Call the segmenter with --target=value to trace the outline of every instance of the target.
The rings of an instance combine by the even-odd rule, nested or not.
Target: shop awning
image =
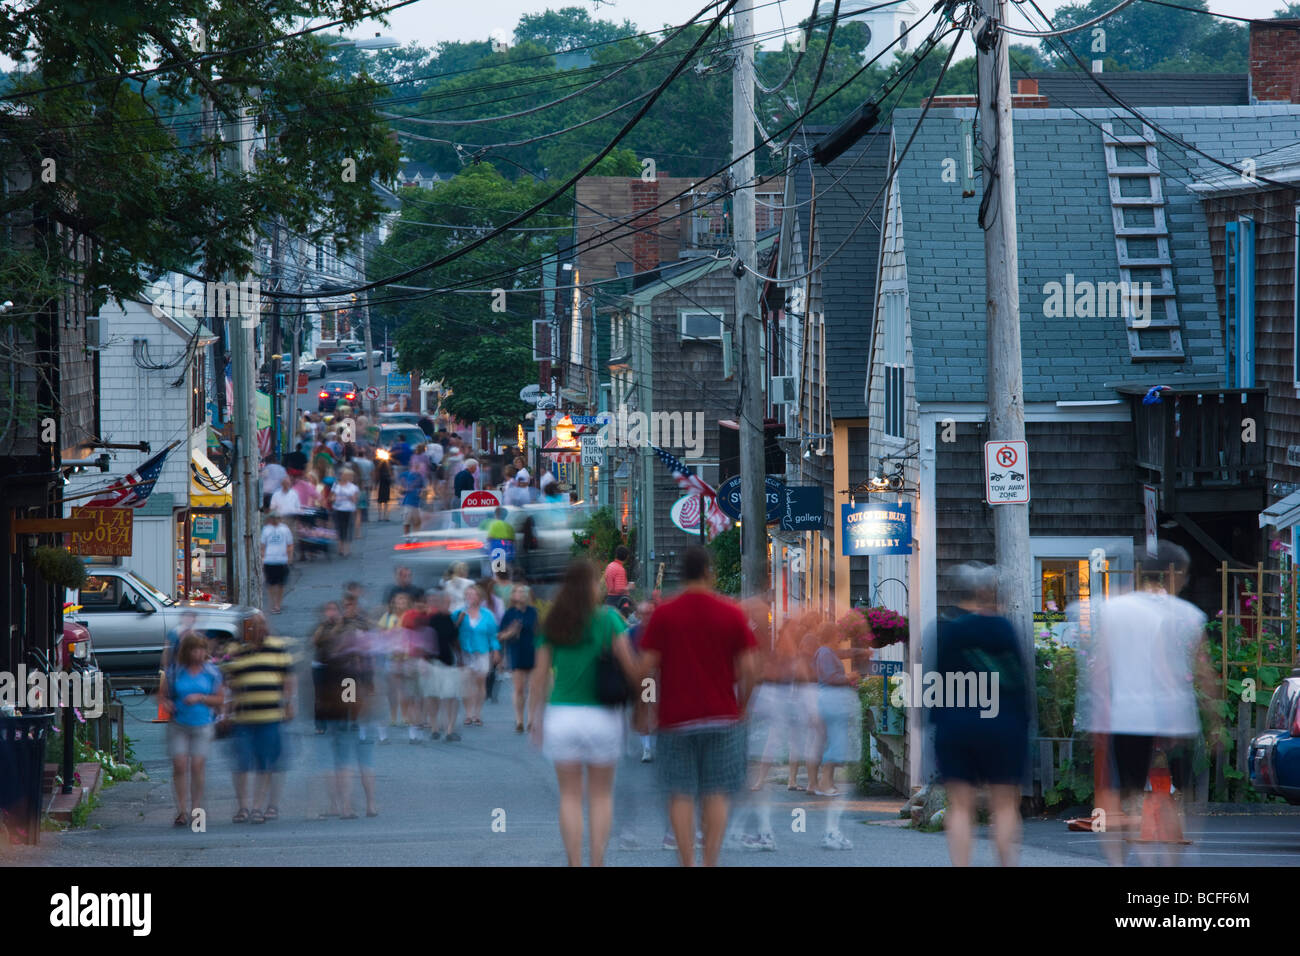
[[[571,445],[562,445],[557,438],[552,436],[541,450],[546,454],[554,456],[552,460],[557,464],[575,464],[581,461],[581,449],[573,450]]]
[[[190,507],[220,507],[232,504],[233,498],[229,481],[217,466],[201,450],[193,449],[191,455],[191,476],[189,500]]]
[[[1288,529],[1300,522],[1300,491],[1296,491],[1276,502],[1264,511],[1259,514],[1259,527],[1263,528],[1271,525],[1280,531]]]

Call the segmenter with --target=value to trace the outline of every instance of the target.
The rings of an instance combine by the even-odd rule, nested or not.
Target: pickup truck
[[[93,635],[95,658],[106,673],[147,673],[159,669],[167,633],[181,624],[182,615],[188,610],[196,613],[195,629],[212,637],[228,640],[241,636],[243,621],[256,610],[238,605],[209,602],[176,601],[132,571],[111,567],[88,568],[91,572],[79,591],[68,591],[68,600],[81,608],[64,618],[88,627]]]

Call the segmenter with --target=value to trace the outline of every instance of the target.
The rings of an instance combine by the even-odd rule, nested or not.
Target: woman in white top
[[[360,490],[354,482],[355,474],[351,469],[344,469],[338,482],[334,484],[332,491],[332,504],[335,524],[339,540],[340,556],[347,557],[350,551],[350,545],[356,521]]]
[[[473,581],[468,578],[468,568],[464,562],[457,562],[450,567],[443,583],[444,590],[447,595],[449,603],[449,612],[454,614],[464,608],[466,591],[473,585]]]
[[[293,486],[293,479],[286,473],[280,482],[279,488],[270,497],[270,510],[284,518],[290,518],[299,514],[301,510],[299,497]]]

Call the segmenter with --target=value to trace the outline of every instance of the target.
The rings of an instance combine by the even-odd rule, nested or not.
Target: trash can
[[[41,830],[43,775],[46,740],[56,715],[54,710],[32,712],[19,716],[0,715],[0,814],[10,835],[11,842],[33,845],[38,843]]]

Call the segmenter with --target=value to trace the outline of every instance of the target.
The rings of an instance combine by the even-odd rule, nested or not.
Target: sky
[[[593,17],[618,22],[630,20],[644,31],[690,20],[708,0],[519,0],[487,0],[475,4],[448,0],[420,0],[389,15],[391,27],[372,25],[349,32],[352,37],[373,37],[377,32],[405,43],[413,41],[429,47],[446,40],[485,40],[499,30],[509,37],[520,15],[571,6],[584,7]],[[795,25],[812,11],[812,0],[754,0],[756,28],[760,34]],[[1284,3],[1279,0],[1209,0],[1209,10],[1244,17],[1270,18]],[[1039,6],[1050,15],[1066,3],[1062,0],[1038,0]],[[1010,25],[1032,29],[1020,16],[1012,14]],[[822,16],[833,8],[833,0],[821,0]],[[959,50],[958,57],[973,52],[968,39]],[[912,0],[919,8],[933,6],[932,0]],[[779,37],[766,46],[780,46]]]

